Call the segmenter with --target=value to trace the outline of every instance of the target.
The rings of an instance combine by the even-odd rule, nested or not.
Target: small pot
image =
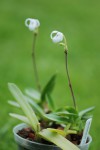
[[[31,141],[28,140],[21,137],[17,134],[19,130],[24,129],[22,128],[29,127],[27,125],[22,123],[23,124],[20,124],[14,127],[13,131],[15,140],[18,146],[18,150],[62,150],[58,147],[53,145],[49,145],[35,142]],[[87,143],[82,146],[78,145],[79,149],[82,150],[88,150],[91,142],[92,142],[92,139],[90,135],[88,137],[88,143]]]

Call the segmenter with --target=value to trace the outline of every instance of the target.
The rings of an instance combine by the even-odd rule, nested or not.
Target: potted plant
[[[13,83],[9,83],[8,86],[10,91],[14,97],[17,102],[13,101],[9,101],[10,104],[21,109],[23,114],[22,115],[18,114],[10,113],[10,117],[11,116],[20,120],[25,123],[23,124],[17,125],[13,130],[14,136],[20,150],[48,150],[61,150],[59,149],[68,150],[77,150],[79,149],[84,150],[88,150],[90,144],[92,140],[91,136],[88,134],[89,132],[90,127],[92,119],[89,113],[95,108],[91,107],[86,109],[79,112],[77,107],[75,98],[70,78],[69,74],[67,61],[68,51],[67,43],[64,34],[58,31],[53,31],[50,36],[52,40],[54,43],[58,43],[63,46],[64,46],[64,50],[66,63],[66,68],[69,86],[71,93],[74,106],[74,107],[70,106],[66,106],[58,109],[55,109],[52,98],[51,97],[51,92],[54,86],[56,74],[55,76],[54,74],[41,92],[41,87],[39,81],[36,64],[35,59],[34,46],[37,34],[38,34],[38,28],[40,25],[39,20],[35,19],[28,18],[25,22],[26,25],[32,32],[33,30],[34,36],[33,53],[32,53],[34,69],[36,81],[38,89],[38,91],[34,91],[26,90],[28,95],[28,96],[22,93],[20,89]],[[48,106],[46,105],[49,104]]]

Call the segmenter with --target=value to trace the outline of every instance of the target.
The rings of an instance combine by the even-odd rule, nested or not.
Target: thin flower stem
[[[33,46],[32,51],[32,55],[33,65],[35,77],[35,79],[37,86],[38,89],[41,93],[41,88],[39,80],[37,68],[36,64],[35,53],[35,45],[36,43],[37,33],[34,33]]]
[[[73,90],[70,78],[68,68],[68,61],[67,63],[68,59],[67,57],[68,53],[66,48],[64,52],[65,52],[66,67],[67,74],[68,80],[68,82],[71,93],[74,105],[74,106],[76,110],[76,102]]]

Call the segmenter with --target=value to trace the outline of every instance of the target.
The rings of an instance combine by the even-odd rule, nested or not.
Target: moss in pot
[[[71,93],[73,101],[74,107],[66,106],[58,109],[54,109],[53,100],[52,102],[49,90],[51,91],[50,87],[55,80],[55,75],[53,76],[41,93],[42,101],[44,98],[48,102],[51,109],[49,113],[45,113],[44,109],[42,107],[29,97],[24,95],[20,90],[15,84],[11,83],[8,84],[9,89],[17,102],[10,102],[11,105],[21,108],[24,115],[14,114],[15,113],[10,113],[10,117],[11,116],[18,119],[22,121],[27,124],[22,124],[15,127],[13,131],[14,131],[15,139],[19,146],[19,149],[23,149],[27,150],[27,149],[31,150],[35,149],[40,150],[44,149],[57,150],[63,149],[64,150],[76,150],[80,149],[83,150],[88,150],[88,148],[92,140],[90,135],[88,137],[86,141],[86,142],[83,146],[79,146],[83,135],[83,132],[86,120],[91,117],[90,116],[89,114],[94,108],[95,107],[91,107],[80,112],[78,111],[74,94],[69,74],[68,69],[67,60],[68,50],[65,36],[60,32],[54,30],[51,34],[51,39],[52,39],[54,43],[58,43],[64,47],[65,56],[66,60],[66,68],[69,86]],[[36,36],[39,23],[35,24],[33,20],[32,19],[28,25],[29,29],[33,31],[34,28],[34,35]],[[39,91],[40,89],[40,84],[37,84],[38,86]],[[36,27],[33,26],[36,25]],[[38,83],[38,79],[37,82]]]

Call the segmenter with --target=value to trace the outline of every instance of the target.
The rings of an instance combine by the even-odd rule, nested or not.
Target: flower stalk
[[[33,36],[33,41],[32,54],[33,65],[35,77],[35,82],[36,80],[37,87],[39,91],[40,92],[41,92],[41,88],[39,80],[37,68],[36,64],[35,53],[35,48],[36,40],[38,33],[38,29],[40,25],[40,23],[38,19],[27,18],[25,21],[25,26],[28,27],[29,30],[33,32],[34,38]]]
[[[72,97],[75,109],[76,109],[76,102],[73,90],[72,85],[70,78],[70,77],[68,69],[68,52],[67,51],[69,50],[65,49],[64,54],[65,52],[65,57],[66,65],[66,69],[68,80],[68,82],[70,90]]]
[[[55,43],[59,43],[60,45],[64,46],[65,59],[66,63],[66,69],[68,80],[68,82],[69,86],[73,101],[75,109],[76,109],[76,102],[73,90],[72,85],[70,78],[69,72],[68,69],[68,51],[67,42],[65,37],[64,34],[58,31],[53,31],[50,36],[53,42]]]
[[[35,77],[35,79],[37,86],[38,90],[41,91],[41,86],[40,85],[38,73],[36,64],[35,53],[35,48],[36,40],[38,33],[39,32],[34,32],[33,35],[33,41],[32,54],[33,65]]]
[[[71,81],[68,68],[68,51],[67,42],[65,36],[64,37],[64,49],[65,57],[66,69],[68,81],[68,83],[72,97],[74,106],[76,110],[76,102],[73,90]]]

